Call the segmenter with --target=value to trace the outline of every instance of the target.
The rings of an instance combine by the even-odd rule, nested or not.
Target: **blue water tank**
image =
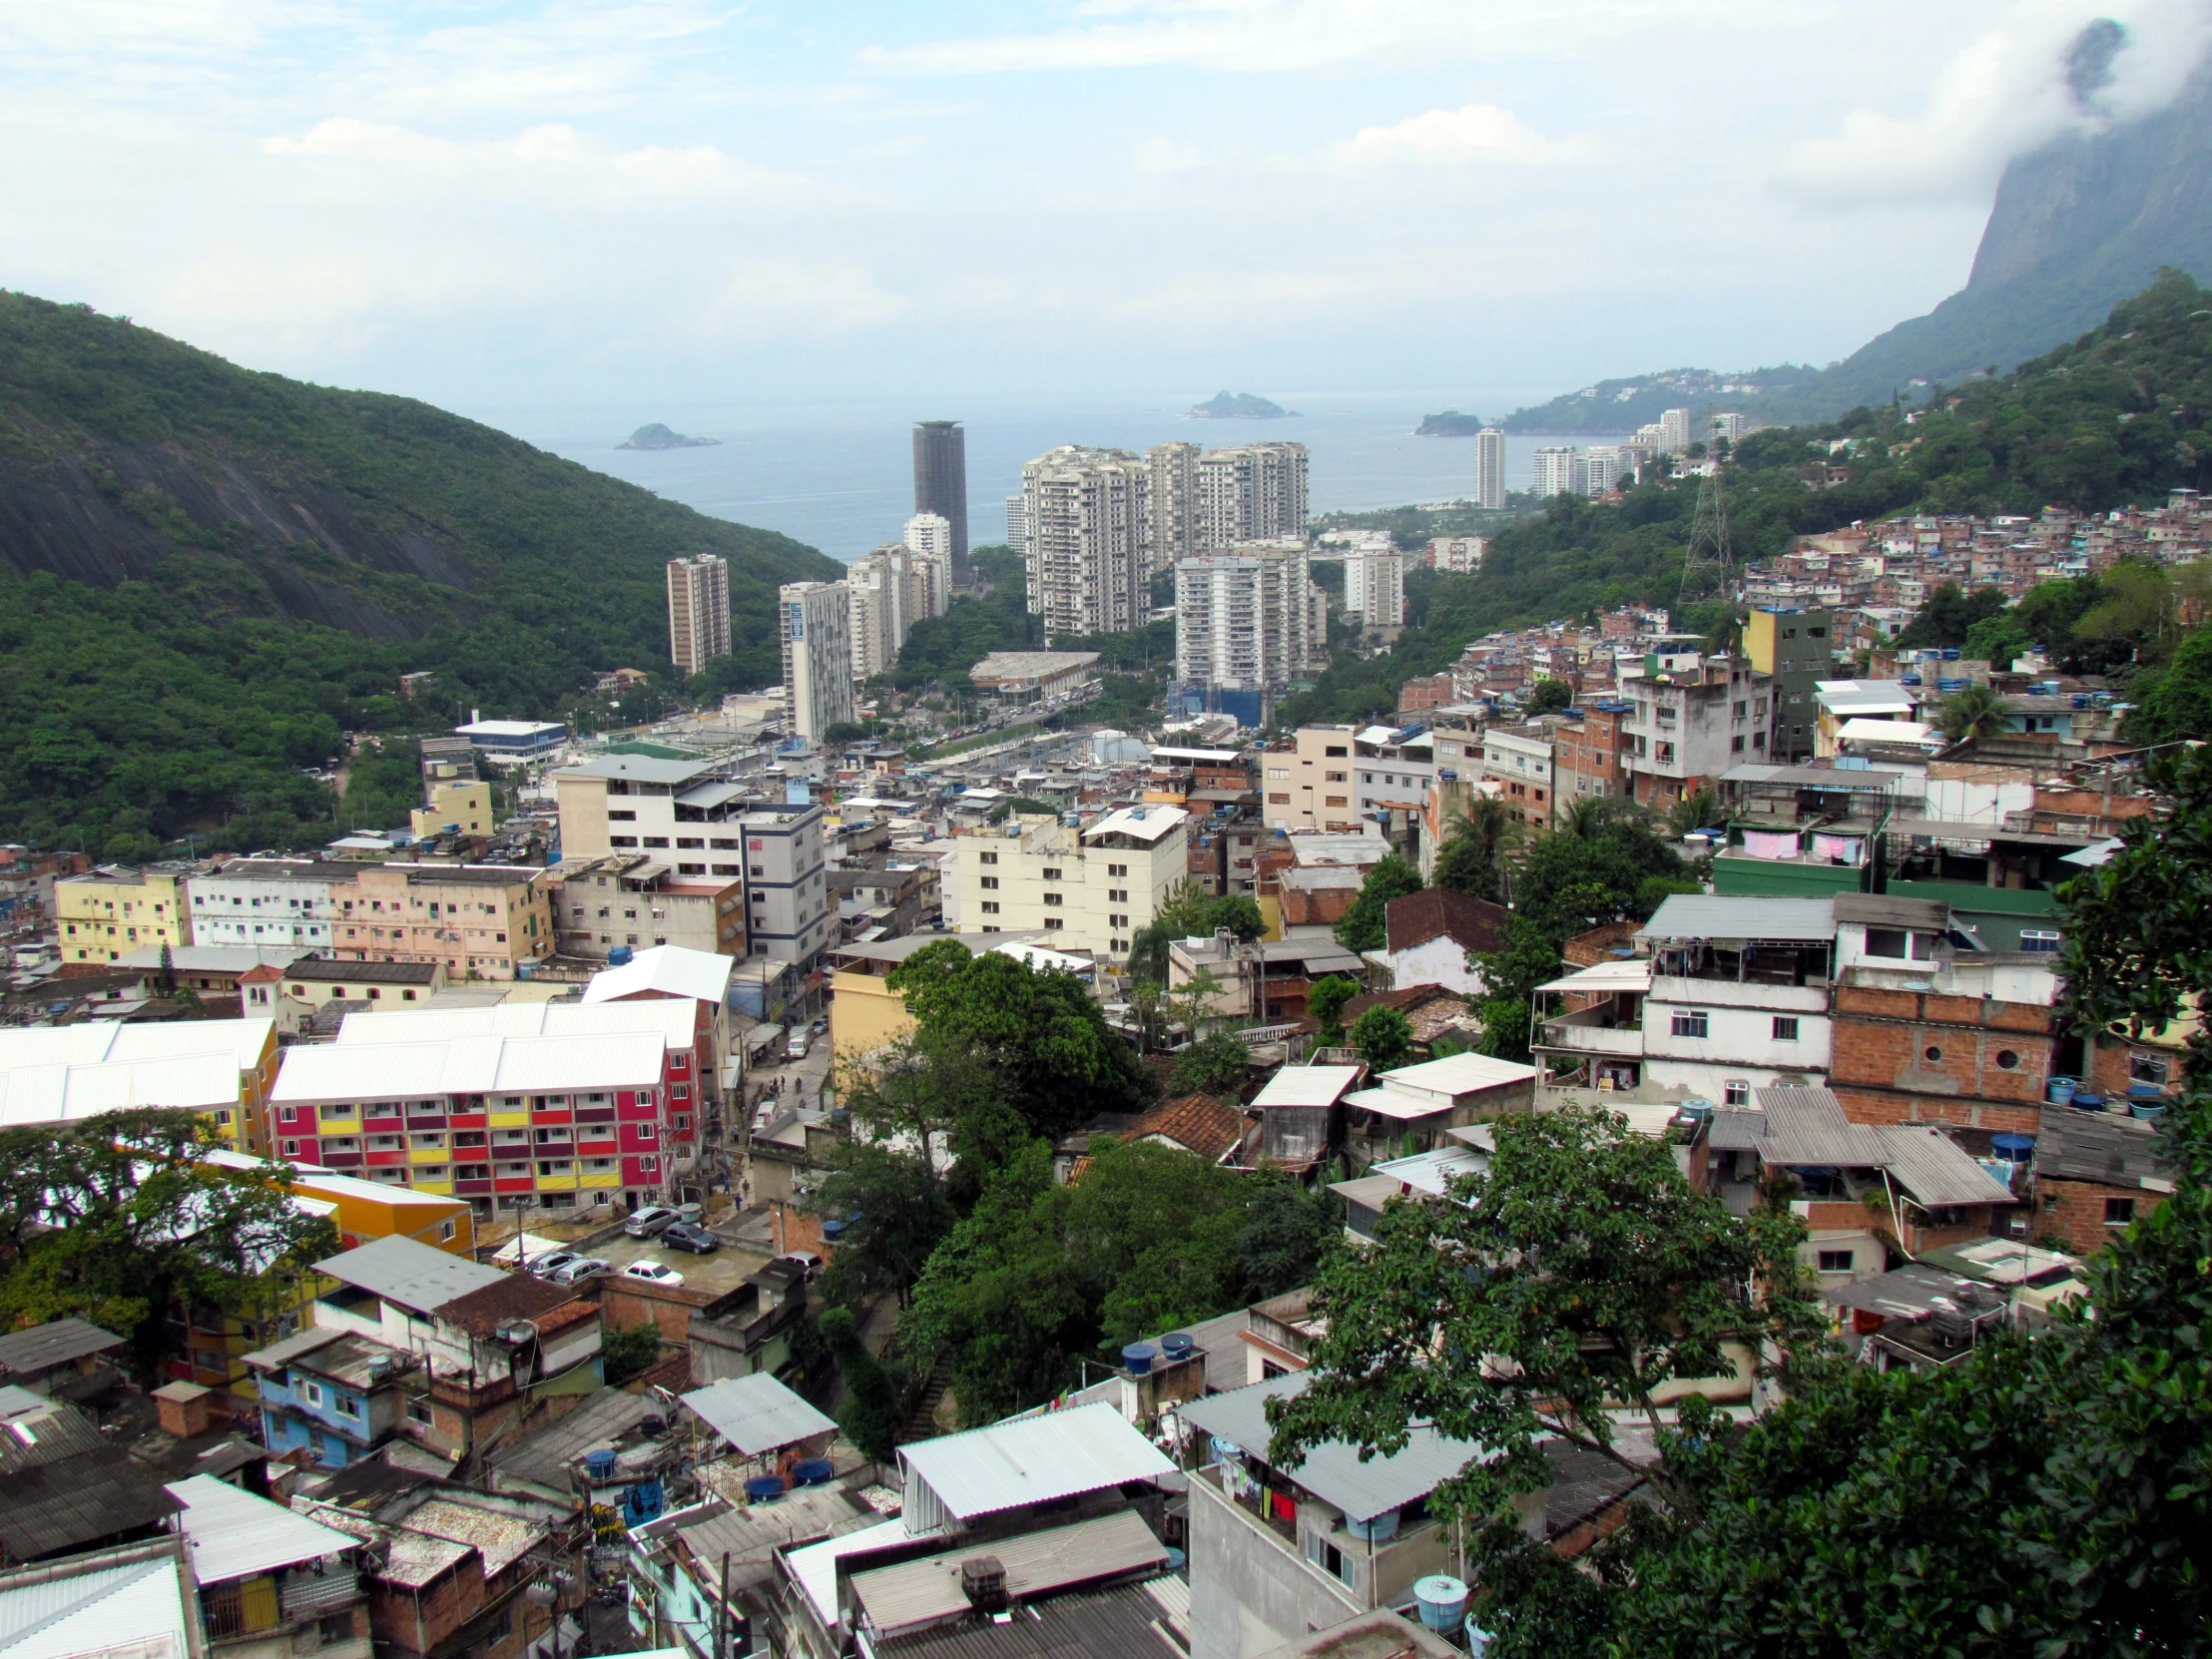
[[[833,1465],[829,1458],[808,1458],[798,1460],[792,1465],[791,1472],[792,1483],[795,1488],[822,1484],[830,1479],[833,1473]]]
[[[1460,1624],[1464,1616],[1469,1593],[1467,1585],[1459,1578],[1438,1574],[1417,1579],[1412,1587],[1422,1624],[1430,1630],[1440,1632],[1451,1630]]]
[[[1125,1346],[1121,1351],[1124,1368],[1131,1376],[1144,1376],[1149,1374],[1155,1352],[1149,1344],[1139,1343]]]
[[[617,967],[630,963],[634,957],[634,950],[630,945],[611,947],[608,956],[609,967]]]
[[[617,1463],[617,1452],[611,1448],[589,1451],[585,1457],[587,1476],[593,1483],[602,1483],[612,1478]]]
[[[1164,1364],[1176,1364],[1189,1359],[1195,1348],[1195,1340],[1186,1333],[1174,1332],[1166,1335],[1159,1341]]]
[[[837,1219],[830,1219],[823,1222],[821,1231],[825,1243],[834,1244],[841,1240],[846,1229],[845,1221]]]
[[[749,1500],[756,1503],[772,1501],[781,1495],[785,1489],[785,1483],[779,1475],[749,1477],[744,1484]]]
[[[1992,1147],[1997,1156],[2014,1163],[2025,1163],[2031,1158],[2035,1142],[2035,1136],[2013,1133],[1999,1133],[1992,1136]]]
[[[1400,1510],[1392,1509],[1365,1520],[1355,1520],[1348,1517],[1346,1524],[1348,1532],[1358,1540],[1376,1543],[1384,1542],[1395,1536],[1400,1526]]]
[[[1916,673],[1907,673],[1900,676],[1900,684],[1909,687],[1920,687],[1923,683],[1923,677]]]
[[[2070,1101],[2071,1106],[2078,1110],[2102,1113],[2105,1109],[2105,1098],[2101,1093],[2076,1090]]]
[[[2089,695],[2084,693],[2075,693],[2070,696],[2070,706],[2076,710],[2084,710],[2089,708],[2091,704],[2091,699]]]
[[[1941,652],[1941,660],[1948,662],[1960,660],[1960,650],[1956,648],[1943,648]]]

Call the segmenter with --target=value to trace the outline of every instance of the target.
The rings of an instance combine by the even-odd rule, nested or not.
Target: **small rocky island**
[[[1224,389],[1212,399],[1198,404],[1188,411],[1188,418],[1215,419],[1270,419],[1294,417],[1298,411],[1288,410],[1275,402],[1248,392],[1234,393]]]
[[[1477,415],[1452,409],[1425,415],[1414,435],[1470,436],[1485,428],[1486,423]]]
[[[675,432],[665,424],[651,423],[636,430],[619,448],[633,450],[658,450],[717,445],[722,441],[718,438],[689,436]]]

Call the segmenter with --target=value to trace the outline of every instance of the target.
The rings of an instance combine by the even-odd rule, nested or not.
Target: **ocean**
[[[971,544],[1004,541],[1004,498],[1018,488],[1021,464],[1055,445],[1072,442],[1135,449],[1182,438],[1213,448],[1264,438],[1299,440],[1311,449],[1311,507],[1315,514],[1455,499],[1472,493],[1473,439],[1413,436],[1423,414],[1453,407],[1498,413],[1533,400],[1534,393],[1415,392],[1279,394],[1298,417],[1269,420],[1193,420],[1181,412],[1207,393],[1077,403],[919,406],[914,400],[770,405],[738,404],[628,410],[503,410],[482,416],[532,443],[710,514],[786,533],[846,562],[897,536],[911,511],[911,425],[917,419],[958,418],[965,427]],[[716,446],[641,453],[617,447],[646,421],[662,421],[682,433],[720,438]],[[1508,436],[1508,487],[1525,488],[1533,478],[1533,450],[1553,438]]]

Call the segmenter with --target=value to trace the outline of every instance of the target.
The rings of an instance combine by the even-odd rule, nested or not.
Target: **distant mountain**
[[[1436,435],[1458,437],[1474,435],[1486,427],[1487,423],[1479,415],[1451,409],[1424,416],[1414,435]]]
[[[689,436],[677,433],[663,423],[651,423],[636,430],[629,439],[617,447],[628,450],[658,450],[719,445],[722,440],[712,437]]]
[[[1234,393],[1224,389],[1212,399],[1198,404],[1188,411],[1188,418],[1227,419],[1272,419],[1292,417],[1298,414],[1270,400],[1248,392]]]
[[[2117,302],[2144,289],[2162,267],[2212,280],[2212,61],[2206,62],[2168,107],[2139,119],[2064,138],[2012,162],[2003,176],[1966,286],[1927,314],[1900,323],[1826,370],[1787,367],[1723,375],[1691,369],[1606,382],[1512,414],[1505,423],[1511,431],[1564,433],[1621,429],[1655,418],[1669,384],[1702,416],[1706,402],[1781,423],[1832,419],[1850,408],[2011,367],[2099,325]],[[2072,95],[2083,112],[2095,115],[2124,35],[2116,24],[2099,20],[2076,37],[2067,64]]]

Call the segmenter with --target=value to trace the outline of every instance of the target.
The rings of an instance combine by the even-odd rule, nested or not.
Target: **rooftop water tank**
[[[1166,1335],[1159,1341],[1163,1363],[1174,1364],[1187,1360],[1195,1350],[1195,1340],[1186,1333],[1174,1332]]]
[[[763,1503],[775,1500],[785,1489],[785,1483],[780,1476],[766,1475],[747,1478],[745,1485],[749,1500],[756,1503]]]
[[[1440,1632],[1451,1630],[1460,1624],[1464,1616],[1469,1593],[1467,1585],[1459,1578],[1438,1574],[1417,1579],[1412,1588],[1422,1624],[1429,1630]]]
[[[1139,1343],[1125,1346],[1121,1352],[1125,1370],[1132,1376],[1144,1376],[1149,1374],[1155,1352],[1149,1344]]]
[[[1905,673],[1900,676],[1900,684],[1909,687],[1919,687],[1923,685],[1923,677],[1917,673]]]
[[[833,1466],[829,1458],[806,1458],[795,1461],[791,1469],[792,1484],[795,1488],[822,1484],[832,1478]]]
[[[2013,1163],[2025,1163],[2031,1158],[2035,1142],[2035,1136],[2015,1133],[1997,1133],[1992,1136],[1992,1148],[1997,1156]]]
[[[1943,648],[1941,652],[1941,661],[1951,662],[1960,660],[1960,650],[1956,648]]]
[[[1355,1539],[1375,1543],[1387,1541],[1396,1535],[1400,1524],[1400,1510],[1392,1509],[1365,1520],[1346,1519],[1346,1528]]]
[[[629,964],[634,958],[634,950],[630,945],[612,946],[607,957],[610,968]]]
[[[612,1448],[600,1448],[589,1451],[585,1457],[587,1477],[595,1483],[603,1482],[612,1478],[617,1463],[617,1451]]]

